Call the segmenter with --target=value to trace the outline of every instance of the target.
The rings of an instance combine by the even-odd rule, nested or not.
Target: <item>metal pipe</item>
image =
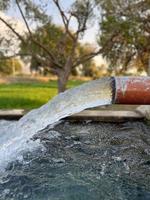
[[[115,87],[114,103],[117,104],[142,104],[144,105],[149,104],[150,106],[150,77],[114,77]]]

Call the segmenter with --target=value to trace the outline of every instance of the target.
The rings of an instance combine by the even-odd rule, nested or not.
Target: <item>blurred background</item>
[[[52,98],[58,93],[62,92],[69,88],[77,86],[87,81],[107,76],[148,76],[150,73],[150,0],[69,0],[71,1],[63,0],[0,0],[0,109],[7,109],[20,108],[29,110],[40,106]]]

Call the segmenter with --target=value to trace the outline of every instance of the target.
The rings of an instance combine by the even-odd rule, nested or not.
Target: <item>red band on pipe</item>
[[[150,104],[150,77],[115,77],[116,89],[115,99],[115,103],[120,104]]]

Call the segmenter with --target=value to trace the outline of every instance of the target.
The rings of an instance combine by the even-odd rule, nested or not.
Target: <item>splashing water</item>
[[[113,95],[112,86],[113,82],[113,78],[104,78],[102,79],[93,81],[84,84],[78,87],[68,90],[65,92],[60,94],[44,105],[38,109],[33,110],[26,115],[17,122],[8,125],[4,123],[1,127],[0,134],[1,139],[0,142],[0,169],[4,169],[7,163],[13,159],[16,159],[19,154],[25,150],[32,150],[34,147],[39,145],[39,143],[34,141],[30,140],[34,134],[43,129],[47,126],[56,122],[65,117],[81,111],[85,109],[102,105],[107,105],[112,103]]]

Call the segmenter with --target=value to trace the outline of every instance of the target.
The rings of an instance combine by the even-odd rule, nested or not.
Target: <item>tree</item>
[[[3,75],[9,75],[17,73],[20,73],[22,68],[20,63],[18,59],[14,58],[10,58],[12,59],[4,59],[0,60],[0,74]]]
[[[25,24],[28,31],[28,35],[27,38],[31,38],[27,42],[31,41],[39,48],[43,51],[46,55],[44,59],[37,55],[35,51],[31,49],[31,50],[27,52],[26,56],[31,56],[39,60],[45,64],[51,71],[57,75],[58,79],[58,89],[60,93],[66,89],[66,84],[69,78],[70,73],[75,67],[88,61],[94,57],[102,52],[107,51],[104,49],[110,49],[113,42],[110,42],[114,36],[112,35],[108,42],[107,39],[102,48],[95,49],[95,50],[87,54],[81,56],[77,54],[78,43],[81,38],[84,34],[87,29],[87,25],[93,14],[93,5],[91,0],[74,0],[73,3],[67,11],[64,10],[62,5],[63,1],[58,0],[44,1],[19,0],[18,0],[15,0],[14,3],[17,7],[23,19]],[[51,16],[49,16],[48,10],[52,2],[57,8],[62,21],[64,33],[59,37],[57,44],[58,49],[50,49],[48,44],[42,42],[34,37],[34,33],[30,28],[29,23],[33,22],[35,27],[42,27],[43,25],[50,24],[52,20],[51,21]],[[27,41],[21,36],[9,22],[0,17],[0,21],[4,23],[18,38],[22,43],[26,44]],[[8,8],[12,1],[10,0],[5,1],[0,0],[0,5],[2,9],[8,9]],[[66,40],[70,39],[71,43],[69,52],[66,57]],[[71,25],[72,21],[76,21],[76,25],[74,26],[74,30],[72,30]],[[63,62],[58,59],[59,55],[63,55],[64,60]]]
[[[99,41],[99,45],[103,47],[105,45],[105,41],[108,41],[113,32],[114,35],[112,49],[105,49],[102,54],[110,61],[110,65],[114,70],[114,66],[118,67],[120,72],[125,71],[132,61],[139,60],[144,66],[148,73],[148,69],[150,58],[150,4],[150,0],[96,0],[96,1],[100,7],[101,11],[100,34]]]

